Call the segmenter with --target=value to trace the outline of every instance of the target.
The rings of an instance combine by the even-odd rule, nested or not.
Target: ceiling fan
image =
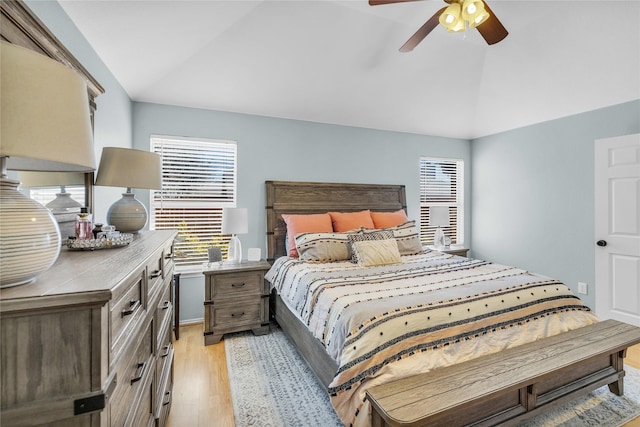
[[[439,23],[445,27],[450,32],[454,32],[463,31],[467,28],[476,28],[489,45],[497,43],[504,39],[508,34],[508,32],[489,7],[483,0],[444,0],[448,5],[439,10],[428,20],[418,30],[400,49],[401,52],[408,52],[413,50]],[[368,0],[371,6],[416,1],[420,0]]]

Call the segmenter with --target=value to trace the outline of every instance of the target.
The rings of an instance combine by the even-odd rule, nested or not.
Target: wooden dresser
[[[91,251],[70,251],[65,248],[52,268],[38,277],[35,283],[0,290],[0,419],[3,427],[16,426],[163,426],[170,408],[173,379],[172,312],[173,242],[176,235],[175,231],[146,231],[136,235],[128,247]]]

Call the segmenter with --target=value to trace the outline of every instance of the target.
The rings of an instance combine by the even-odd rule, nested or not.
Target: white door
[[[595,140],[595,280],[596,313],[603,319],[610,318],[640,326],[640,134]]]

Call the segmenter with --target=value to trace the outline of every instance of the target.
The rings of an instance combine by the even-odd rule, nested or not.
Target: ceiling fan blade
[[[426,23],[416,31],[399,50],[402,52],[407,52],[411,51],[433,30],[439,23],[439,16],[443,13],[447,6],[446,6],[436,12]]]
[[[491,16],[484,22],[475,28],[480,32],[480,33],[487,43],[490,45],[497,43],[503,40],[508,34],[508,32],[487,4],[483,1],[485,9]]]
[[[406,2],[421,1],[423,0],[369,0],[369,5],[374,6],[379,5],[390,4]]]

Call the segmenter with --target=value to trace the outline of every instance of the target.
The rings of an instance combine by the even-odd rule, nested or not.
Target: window
[[[449,225],[441,227],[453,244],[464,244],[464,193],[463,186],[464,164],[463,160],[454,159],[421,157],[420,162],[420,218],[421,240],[424,245],[433,245],[434,233],[438,226],[430,225],[430,207],[444,207],[448,208]]]
[[[211,246],[221,247],[224,256],[227,252],[230,235],[221,235],[222,207],[236,207],[237,181],[236,177],[237,155],[237,146],[235,142],[230,141],[161,136],[151,136],[151,151],[162,155],[162,189],[151,193],[150,229],[175,229],[179,232],[175,250],[177,270],[182,271],[199,271],[202,263],[207,261],[207,248]]]

